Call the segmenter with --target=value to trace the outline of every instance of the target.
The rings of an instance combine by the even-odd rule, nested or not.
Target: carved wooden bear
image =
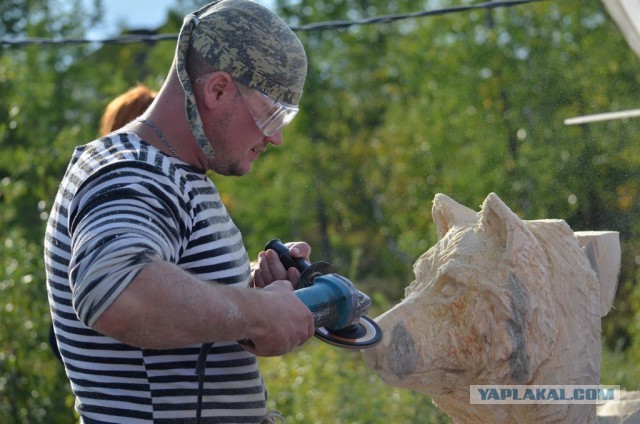
[[[556,422],[587,423],[596,421],[595,405],[558,404],[500,405],[470,404],[470,385],[599,385],[601,317],[609,311],[615,293],[620,263],[620,246],[617,232],[573,232],[564,220],[521,220],[492,192],[478,213],[441,194],[435,196],[432,213],[438,232],[438,242],[419,258],[414,266],[415,279],[407,289],[403,301],[376,319],[384,333],[382,342],[375,348],[363,352],[366,363],[389,385],[414,389],[431,396],[434,402],[457,422],[466,423],[545,423]]]

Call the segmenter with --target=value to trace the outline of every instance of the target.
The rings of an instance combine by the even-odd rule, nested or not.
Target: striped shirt
[[[198,383],[195,369],[200,345],[167,350],[153,350],[129,346],[94,331],[91,327],[145,265],[153,261],[169,261],[204,281],[247,287],[250,280],[249,260],[240,233],[227,212],[212,181],[200,170],[167,156],[131,133],[114,133],[76,149],[58,191],[47,226],[45,240],[45,258],[48,292],[55,334],[76,401],[76,408],[83,423],[186,423],[195,421],[198,390]],[[245,351],[235,342],[216,342],[207,357],[202,403],[202,423],[260,423],[266,414],[266,392],[255,356]]]

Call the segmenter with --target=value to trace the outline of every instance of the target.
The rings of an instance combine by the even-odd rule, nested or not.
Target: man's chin
[[[236,176],[238,177],[246,175],[251,169],[252,163],[250,162],[247,164],[239,164],[241,163],[228,164],[227,166],[215,165],[211,167],[211,170],[220,175],[227,176]]]
[[[248,174],[251,169],[252,164],[250,162],[249,164],[244,166],[236,165],[229,167],[227,175],[232,176],[240,177],[245,175]]]

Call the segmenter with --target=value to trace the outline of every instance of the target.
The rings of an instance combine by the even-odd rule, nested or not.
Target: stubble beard
[[[241,166],[239,161],[235,161],[224,164],[216,163],[215,164],[215,160],[210,162],[210,169],[219,175],[240,177],[246,175],[249,170],[245,169]]]

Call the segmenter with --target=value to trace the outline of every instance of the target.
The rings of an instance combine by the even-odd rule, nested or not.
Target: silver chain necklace
[[[137,120],[151,128],[162,142],[170,151],[173,156],[177,159],[183,161],[179,156],[174,148],[165,138],[160,130],[150,121],[146,119],[142,118],[138,118]]]

